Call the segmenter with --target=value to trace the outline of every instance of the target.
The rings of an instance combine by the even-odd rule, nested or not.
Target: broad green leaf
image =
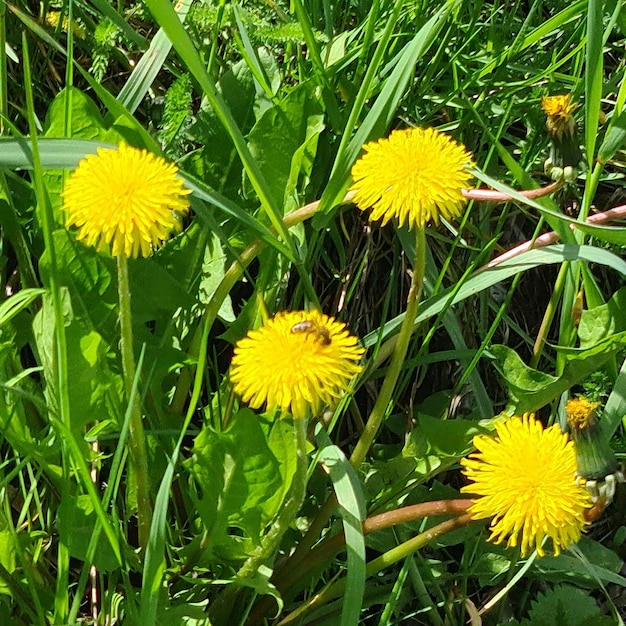
[[[0,564],[5,571],[11,574],[16,570],[17,564],[17,558],[16,554],[18,550],[23,550],[18,541],[16,533],[8,529],[4,529],[0,531]],[[0,593],[11,595],[11,587],[0,577]]]
[[[99,421],[108,421],[122,415],[122,392],[123,386],[121,376],[110,370],[111,350],[100,334],[91,328],[89,324],[74,311],[70,295],[66,289],[63,302],[66,333],[66,346],[68,365],[68,379],[70,383],[65,391],[67,395],[72,418],[71,427],[73,433],[81,440],[84,432],[84,426]],[[33,329],[40,363],[46,383],[45,394],[49,406],[55,407],[58,390],[58,381],[53,347],[55,318],[50,299],[46,296],[43,301],[42,309],[36,315],[33,324]]]
[[[236,536],[229,540],[229,529],[235,527],[243,531],[243,541],[257,543],[265,526],[280,509],[282,488],[280,471],[277,460],[268,446],[265,434],[259,423],[259,419],[250,409],[242,409],[233,418],[227,430],[219,432],[206,425],[196,438],[189,466],[191,472],[201,489],[201,497],[198,503],[198,511],[206,527],[210,530],[216,544],[222,544],[233,559],[244,555],[236,545],[242,544],[242,536]]]
[[[271,428],[267,442],[270,449],[278,461],[278,465],[281,477],[281,483],[277,493],[280,501],[284,501],[291,488],[292,481],[296,471],[297,465],[297,451],[294,443],[295,437],[293,424],[290,420],[279,419],[274,422]]]
[[[293,194],[299,177],[302,160],[301,148],[305,145],[314,152],[309,156],[309,166],[315,154],[315,144],[311,140],[315,140],[323,128],[322,106],[311,91],[312,85],[305,84],[290,92],[288,96],[277,105],[267,110],[254,126],[247,138],[251,154],[256,160],[273,196],[281,202],[285,214],[298,207],[297,198],[292,195],[285,198],[289,182],[289,191]]]
[[[117,318],[116,310],[118,299],[117,295],[115,263],[111,258],[99,253],[95,249],[78,242],[64,229],[55,231],[54,238],[57,266],[57,281],[69,291],[73,309],[83,322],[100,333],[112,344],[118,335],[116,330]],[[45,251],[40,261],[40,271],[44,285],[49,285],[50,271],[49,252]]]
[[[86,495],[80,495],[72,500],[68,499],[61,502],[58,511],[58,522],[60,538],[68,548],[72,557],[81,560],[85,560],[90,540],[97,523],[97,518],[90,497]],[[98,541],[97,549],[94,553],[94,559],[93,563],[99,570],[110,572],[118,567],[117,559],[109,543],[103,535]]]
[[[48,109],[46,116],[44,137],[51,138],[61,138],[69,136],[75,139],[96,140],[102,140],[106,131],[106,126],[98,108],[91,98],[78,89],[71,87],[63,90],[55,97]],[[70,99],[71,111],[71,127],[65,130],[66,99]]]
[[[419,413],[417,423],[404,447],[402,454],[414,458],[419,462],[423,454],[432,454],[442,458],[459,458],[471,451],[473,437],[486,431],[474,421],[460,419],[448,420],[443,420]]]
[[[72,429],[79,437],[84,431],[84,427],[99,422],[120,421],[123,413],[123,383],[121,375],[112,372],[109,366],[112,356],[109,348],[97,332],[88,330],[77,319],[66,327],[69,386],[67,390],[72,421]]]
[[[605,622],[595,601],[587,592],[572,585],[561,584],[537,595],[535,599],[531,601],[531,607],[529,611],[529,619],[522,622],[522,626],[586,626],[592,623],[602,626],[615,623],[610,620]]]
[[[506,346],[498,345],[492,346],[491,351],[497,358],[496,367],[504,380],[509,392],[509,410],[521,415],[526,412],[533,412],[555,400],[565,391],[577,384],[592,372],[599,369],[612,355],[626,347],[626,331],[605,337],[593,346],[583,350],[577,349],[556,348],[565,358],[566,363],[562,376],[555,377],[526,366],[516,352]]]
[[[132,296],[131,304],[134,322],[141,322],[152,321],[160,319],[165,315],[168,319],[181,307],[189,309],[196,301],[193,294],[189,293],[184,282],[184,275],[178,275],[177,271],[181,271],[185,268],[177,266],[171,269],[164,267],[153,257],[134,259],[129,265],[130,284]]]
[[[583,310],[580,321],[578,330],[578,334],[580,341],[580,347],[584,349],[591,347],[609,335],[619,333],[626,330],[626,287],[622,287],[612,296],[607,303],[588,310]]]

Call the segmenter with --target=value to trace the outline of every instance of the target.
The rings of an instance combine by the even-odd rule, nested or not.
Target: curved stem
[[[473,500],[467,499],[444,500],[428,502],[403,507],[372,516],[364,520],[362,524],[362,533],[366,535],[401,524],[413,522],[421,518],[465,513],[471,504]],[[307,573],[330,558],[345,547],[345,534],[341,532],[331,537],[326,538],[310,552],[305,562],[301,563],[296,567],[286,567],[272,580],[282,595]]]
[[[494,267],[503,262],[519,255],[531,249],[538,249],[554,243],[560,239],[560,235],[554,231],[550,231],[539,236],[532,240],[527,241],[509,250],[492,260],[476,271],[479,272]],[[626,218],[626,205],[621,205],[601,213],[597,213],[588,217],[584,223],[595,225],[602,225],[614,221]],[[569,223],[569,229],[576,232],[577,223]]]
[[[366,576],[372,576],[387,567],[409,556],[435,539],[447,533],[467,525],[473,521],[469,514],[464,514],[441,523],[397,546],[369,563],[366,569]],[[342,595],[345,591],[346,579],[342,579],[330,584],[304,604],[280,621],[277,626],[286,626],[297,622],[302,615]]]
[[[147,545],[150,532],[151,520],[151,507],[149,495],[149,479],[145,438],[138,394],[134,394],[134,399],[131,409],[129,425],[129,439],[130,457],[135,476],[139,545],[143,552]],[[127,258],[121,254],[117,259],[119,311],[121,342],[121,351],[125,389],[127,400],[132,397],[133,382],[135,377],[135,364],[133,352],[133,342],[131,308],[131,299]]]
[[[351,463],[355,468],[361,464],[373,442],[384,419],[402,368],[414,327],[414,322],[417,315],[424,277],[425,270],[426,248],[425,232],[424,228],[417,228],[416,233],[416,244],[414,265],[405,314],[389,367],[377,399],[369,418],[350,458]]]
[[[479,188],[462,189],[463,196],[469,200],[492,202],[502,202],[515,201],[515,198],[506,193],[495,190]],[[540,187],[535,189],[517,191],[517,193],[528,199],[537,199],[551,194],[558,190],[563,185],[563,181],[558,181],[544,187]]]
[[[536,368],[542,353],[550,328],[558,307],[558,304],[562,294],[569,269],[569,262],[564,262],[561,266],[548,304],[545,311],[539,331],[534,344],[532,357],[529,364],[531,368]]]

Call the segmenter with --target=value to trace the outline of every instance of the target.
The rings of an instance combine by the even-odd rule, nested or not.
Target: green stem
[[[565,284],[569,267],[568,262],[562,264],[554,286],[552,295],[545,311],[541,326],[535,341],[533,348],[533,354],[530,363],[530,367],[536,368],[542,353],[548,333],[557,310],[559,301],[561,297]]]
[[[362,463],[376,436],[386,414],[403,365],[414,328],[414,322],[418,311],[425,271],[426,247],[425,232],[424,228],[417,228],[416,233],[416,247],[412,278],[408,296],[405,314],[389,367],[376,402],[368,420],[351,456],[350,461],[353,466],[357,467]]]
[[[55,220],[43,177],[38,141],[29,50],[27,45],[26,32],[22,32],[22,43],[26,108],[32,149],[33,171],[33,179],[43,235],[50,266],[48,281],[54,319],[54,346],[51,381],[55,385],[58,399],[58,413],[61,423],[70,430],[71,426],[65,322],[59,270],[54,239]],[[68,613],[69,563],[70,556],[67,547],[62,541],[58,543],[58,557],[53,622],[58,623],[66,623]],[[61,499],[65,501],[70,498],[71,468],[71,460],[66,441],[61,437],[63,475],[61,490]]]
[[[130,456],[135,476],[139,543],[142,551],[146,548],[150,534],[151,518],[151,507],[149,495],[149,479],[145,438],[138,394],[134,394],[134,399],[131,409],[129,429],[129,440]],[[132,396],[133,383],[135,376],[135,364],[133,352],[133,342],[131,314],[131,299],[128,270],[128,261],[124,255],[119,255],[117,259],[119,310],[122,361],[126,396],[129,400]]]
[[[449,500],[432,501],[403,507],[375,515],[364,520],[362,524],[362,531],[365,536],[398,525],[411,523],[424,518],[448,515],[457,515],[464,514],[472,503],[470,499],[455,499]],[[288,596],[291,589],[298,584],[301,579],[324,563],[329,561],[336,554],[345,548],[346,542],[344,533],[340,532],[332,536],[327,536],[316,546],[309,553],[306,560],[291,567],[289,562],[272,580],[274,584],[283,597]]]
[[[435,539],[455,530],[467,525],[473,521],[470,514],[464,514],[448,520],[414,537],[390,550],[367,564],[366,575],[370,577],[419,550]],[[321,592],[314,595],[312,599],[298,608],[279,622],[277,626],[286,626],[293,623],[299,623],[299,619],[306,613],[340,596],[345,592],[346,584],[346,577],[326,586]]]
[[[416,233],[416,244],[414,266],[404,319],[395,344],[391,362],[374,407],[350,459],[351,464],[356,468],[360,465],[372,444],[384,418],[402,367],[414,326],[414,321],[418,313],[419,301],[425,272],[426,256],[426,250],[425,229],[418,229]],[[336,507],[337,503],[334,496],[330,496],[321,507],[311,525],[289,560],[290,564],[296,564],[305,558],[321,533]]]

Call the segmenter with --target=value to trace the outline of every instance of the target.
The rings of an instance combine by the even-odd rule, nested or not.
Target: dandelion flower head
[[[593,402],[584,397],[570,398],[566,404],[566,409],[567,423],[571,429],[585,430],[597,423],[596,412],[601,403]]]
[[[90,246],[96,246],[100,251],[110,246],[113,257],[123,255],[127,257],[148,256],[174,232],[180,231],[181,225],[180,217],[188,211],[189,203],[186,197],[191,191],[184,188],[183,181],[177,174],[177,167],[150,152],[121,144],[118,149],[99,148],[96,155],[92,154],[86,156],[68,178],[62,194],[67,227],[77,227],[77,238]]]
[[[348,333],[344,324],[315,310],[279,313],[257,330],[253,330],[236,344],[231,366],[231,379],[235,392],[254,409],[266,406],[268,410],[280,409],[282,413],[290,412],[294,418],[305,418],[310,412],[316,416],[325,405],[332,405],[346,390],[353,376],[363,369],[358,363],[364,351],[357,343],[357,338]]]
[[[542,96],[541,101],[542,110],[546,113],[547,117],[546,125],[549,133],[555,135],[559,138],[565,133],[573,136],[575,129],[575,123],[573,117],[573,113],[577,106],[576,104],[571,102],[571,97],[568,93],[564,95],[548,96]]]
[[[382,220],[382,225],[396,217],[401,227],[405,222],[411,227],[422,228],[431,220],[438,224],[440,216],[446,219],[459,217],[466,202],[461,190],[467,187],[472,176],[467,167],[473,165],[472,157],[465,147],[446,135],[432,128],[411,128],[393,131],[388,137],[367,144],[363,147],[365,152],[352,168],[354,203],[362,210],[372,209],[370,220]]]
[[[492,518],[490,540],[500,544],[508,535],[507,546],[512,547],[519,545],[523,557],[536,549],[540,556],[544,556],[543,543],[545,538],[551,538],[555,556],[564,548],[578,541],[585,523],[584,511],[591,506],[589,493],[576,480],[576,453],[574,445],[557,425],[546,428],[530,414],[496,422],[496,436],[476,436],[473,442],[478,451],[462,461],[465,475],[473,482],[463,487],[462,491],[478,495],[468,512],[476,519]]]

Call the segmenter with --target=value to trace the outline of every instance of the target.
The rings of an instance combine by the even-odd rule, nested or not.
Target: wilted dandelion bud
[[[554,180],[562,180],[572,183],[578,175],[579,168],[583,166],[582,154],[578,142],[575,121],[572,114],[578,105],[571,103],[570,94],[554,96],[543,96],[541,100],[541,106],[547,117],[546,126],[551,142],[550,154],[544,165],[545,173]]]
[[[619,464],[600,428],[597,416],[597,410],[600,404],[583,397],[569,399],[566,405],[566,415],[570,433],[576,445],[577,462],[579,482],[585,485],[592,497],[592,501],[604,500],[607,505],[612,501],[617,483],[624,481],[624,477],[619,468]]]

